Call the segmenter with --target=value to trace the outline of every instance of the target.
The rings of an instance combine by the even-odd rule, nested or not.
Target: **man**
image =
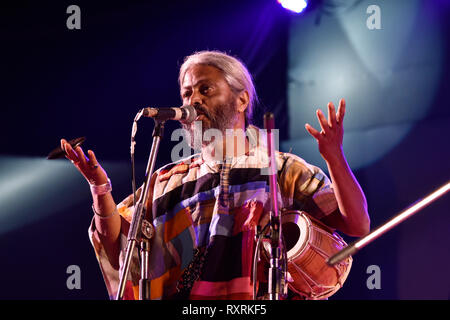
[[[255,226],[268,220],[269,178],[261,172],[265,166],[253,157],[264,147],[254,145],[242,134],[249,125],[256,98],[256,94],[250,74],[239,60],[221,52],[205,51],[188,56],[180,69],[179,81],[183,105],[195,106],[202,129],[197,129],[195,123],[182,125],[192,136],[202,137],[200,141],[193,138],[191,143],[201,145],[201,153],[167,165],[155,172],[151,179],[151,197],[148,201],[148,220],[155,226],[155,235],[152,239],[149,263],[151,271],[151,299],[252,299],[252,259],[254,251]],[[320,152],[327,164],[332,183],[319,168],[310,165],[300,158],[289,153],[277,153],[277,159],[280,207],[302,209],[329,226],[352,236],[361,236],[368,233],[370,225],[365,197],[346,161],[342,148],[345,101],[341,99],[337,113],[332,103],[328,103],[328,120],[319,109],[317,115],[322,131],[318,131],[306,123],[306,130],[317,140]],[[109,178],[90,149],[87,158],[80,147],[73,149],[64,139],[60,141],[68,157],[90,183],[93,197],[94,218],[90,230],[90,235],[110,296],[114,297],[117,291],[120,265],[123,261],[126,238],[133,211],[133,197],[129,197],[116,206],[112,196]],[[139,266],[135,255],[124,295],[128,299],[137,298]],[[216,129],[220,134],[204,139],[208,129]],[[231,129],[231,141],[242,141],[242,145],[226,143]]]

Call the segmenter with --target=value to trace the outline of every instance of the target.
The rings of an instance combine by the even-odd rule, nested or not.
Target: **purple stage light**
[[[307,1],[305,0],[278,0],[278,4],[279,2],[282,6],[284,8],[294,12],[299,13],[303,11],[306,7],[307,5]]]

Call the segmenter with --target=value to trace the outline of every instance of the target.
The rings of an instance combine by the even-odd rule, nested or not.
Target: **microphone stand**
[[[281,243],[282,235],[282,225],[280,221],[280,215],[278,207],[277,172],[277,166],[275,158],[275,149],[273,133],[274,127],[274,115],[268,111],[264,116],[264,126],[267,131],[267,141],[269,161],[269,174],[270,196],[270,204],[271,206],[269,227],[270,225],[270,242],[271,246],[269,275],[268,280],[268,290],[269,300],[280,300],[283,291],[282,288],[283,272],[287,271],[281,269],[281,262],[283,257],[285,256],[282,251],[284,248]]]
[[[450,190],[450,182],[448,182],[421,200],[412,205],[390,220],[367,235],[341,250],[328,259],[327,263],[331,266],[339,263],[350,256],[356,254],[361,249],[379,237],[395,227],[440,197]]]
[[[116,297],[116,300],[122,300],[123,296],[132,256],[137,243],[141,241],[141,278],[139,282],[139,300],[150,300],[150,281],[148,263],[148,259],[150,248],[150,240],[153,236],[154,231],[152,225],[145,220],[146,210],[145,202],[148,197],[150,189],[150,180],[154,171],[158,149],[163,136],[164,126],[164,121],[155,120],[155,124],[153,134],[153,141],[147,165],[143,190],[137,203],[135,209],[130,226],[127,241],[126,253],[124,263],[120,271],[119,285]]]

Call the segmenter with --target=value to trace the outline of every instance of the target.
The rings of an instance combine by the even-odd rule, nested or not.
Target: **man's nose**
[[[201,105],[202,103],[202,98],[199,92],[193,92],[189,100],[189,105],[193,106],[197,105]]]

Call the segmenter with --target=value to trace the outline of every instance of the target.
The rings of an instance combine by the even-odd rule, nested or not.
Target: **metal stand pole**
[[[146,170],[145,181],[143,187],[143,191],[136,205],[134,214],[133,215],[128,235],[126,253],[124,263],[121,270],[118,290],[117,293],[116,300],[121,300],[123,297],[125,285],[129,270],[131,259],[136,245],[138,241],[142,241],[141,248],[141,257],[143,257],[141,264],[140,297],[140,299],[145,300],[150,299],[149,291],[148,265],[149,241],[147,230],[142,231],[143,222],[146,212],[145,203],[148,198],[150,187],[150,180],[155,168],[156,158],[160,143],[163,136],[164,126],[164,121],[160,122],[156,119],[153,134],[153,142],[148,161]],[[144,225],[144,229],[147,229],[149,226]]]
[[[327,263],[330,265],[334,265],[342,261],[351,255],[356,254],[359,250],[367,245],[382,235],[395,227],[440,197],[450,190],[450,181],[448,183],[442,186],[438,189],[423,199],[415,203],[393,218],[364,237],[356,241],[350,245],[340,251],[328,259]]]
[[[282,253],[283,247],[281,242],[282,236],[281,221],[278,206],[277,173],[277,165],[275,157],[275,148],[273,134],[274,126],[274,118],[273,114],[269,112],[264,115],[264,126],[267,131],[267,142],[269,161],[269,178],[271,203],[270,220],[270,233],[271,253],[269,273],[268,284],[268,292],[270,300],[280,300],[283,290],[282,289],[283,271],[281,267],[281,261],[284,256]]]
[[[149,268],[148,263],[149,261],[150,243],[149,239],[143,239],[141,242],[141,278],[139,282],[139,300],[150,300],[150,287]]]

